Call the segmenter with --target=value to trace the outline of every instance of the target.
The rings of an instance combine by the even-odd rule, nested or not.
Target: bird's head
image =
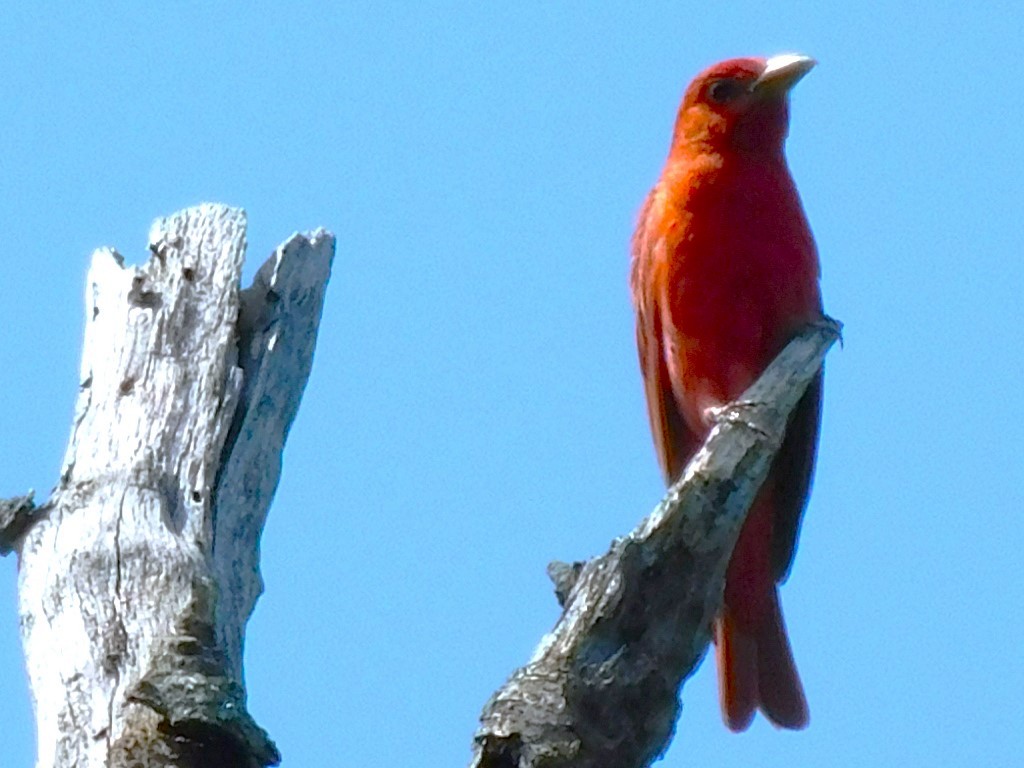
[[[732,150],[744,152],[769,153],[781,152],[788,129],[788,94],[792,87],[814,67],[815,60],[804,55],[784,54],[766,58],[741,58],[726,60],[710,67],[695,78],[685,92],[677,118],[673,140],[673,152],[713,151],[718,152]]]

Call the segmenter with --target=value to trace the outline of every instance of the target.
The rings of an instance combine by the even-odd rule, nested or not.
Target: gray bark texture
[[[334,254],[334,236],[322,230],[290,238],[261,266],[251,288],[239,290],[246,241],[246,213],[219,205],[201,205],[157,221],[151,230],[147,263],[127,268],[118,252],[105,248],[94,253],[87,279],[85,333],[78,401],[61,476],[48,501],[35,508],[29,496],[0,502],[0,550],[18,552],[21,631],[36,715],[38,740],[37,768],[258,768],[279,763],[277,748],[246,712],[242,659],[245,626],[262,588],[258,559],[259,539],[280,474],[282,449],[310,372],[324,296]]]
[[[683,681],[696,669],[708,646],[712,619],[720,606],[726,567],[743,521],[781,443],[790,414],[821,367],[827,351],[840,336],[840,324],[826,318],[794,339],[740,400],[719,410],[714,429],[660,505],[634,531],[612,543],[608,552],[585,563],[555,563],[548,568],[564,612],[552,631],[544,637],[528,663],[514,673],[485,706],[474,742],[471,768],[639,768],[655,761],[669,744],[680,709],[679,695]]]

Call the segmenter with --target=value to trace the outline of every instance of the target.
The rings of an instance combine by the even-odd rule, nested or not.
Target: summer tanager
[[[788,92],[816,63],[802,55],[727,60],[707,69],[688,86],[678,113],[670,151],[662,174],[642,207],[632,246],[631,288],[637,315],[637,341],[655,447],[667,484],[675,481],[712,427],[712,409],[738,398],[800,329],[821,317],[818,258],[812,235],[785,159],[784,141],[788,131]],[[809,712],[784,625],[777,586],[788,575],[813,471],[820,413],[821,375],[810,386],[791,418],[783,444],[741,530],[727,570],[723,606],[714,623],[722,711],[726,726],[735,731],[747,729],[759,707],[775,726],[797,729],[806,726]]]

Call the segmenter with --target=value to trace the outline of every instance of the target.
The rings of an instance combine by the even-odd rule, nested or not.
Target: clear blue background
[[[39,4],[8,0],[0,17],[0,233],[4,246],[0,358],[0,495],[36,488],[42,500],[57,477],[76,392],[85,269],[92,249],[111,244],[138,262],[152,219],[207,199],[245,207],[250,217],[250,273],[292,230],[324,226],[338,233],[338,250],[314,371],[285,455],[284,473],[262,545],[267,589],[248,630],[247,671],[251,709],[281,747],[285,766],[463,765],[483,702],[555,622],[558,612],[544,569],[549,560],[591,557],[649,512],[662,494],[642,400],[626,281],[628,243],[637,209],[663,162],[679,95],[699,68],[728,56],[801,50],[822,63],[795,91],[789,157],[819,243],[827,309],[846,323],[846,346],[830,355],[820,462],[795,571],[782,596],[812,711],[812,727],[800,734],[778,733],[760,719],[746,735],[730,736],[720,723],[711,663],[691,681],[666,766],[1010,766],[1021,760],[1024,618],[1022,323],[1024,13],[1017,2],[799,3],[510,3],[159,3]],[[4,722],[4,766],[30,766],[35,740],[17,633],[14,558],[0,565],[0,722]]]

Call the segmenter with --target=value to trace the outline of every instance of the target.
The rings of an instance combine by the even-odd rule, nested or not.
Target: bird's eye
[[[710,99],[716,103],[723,104],[728,102],[742,94],[745,90],[744,86],[738,81],[734,79],[721,79],[711,83],[707,92]]]

